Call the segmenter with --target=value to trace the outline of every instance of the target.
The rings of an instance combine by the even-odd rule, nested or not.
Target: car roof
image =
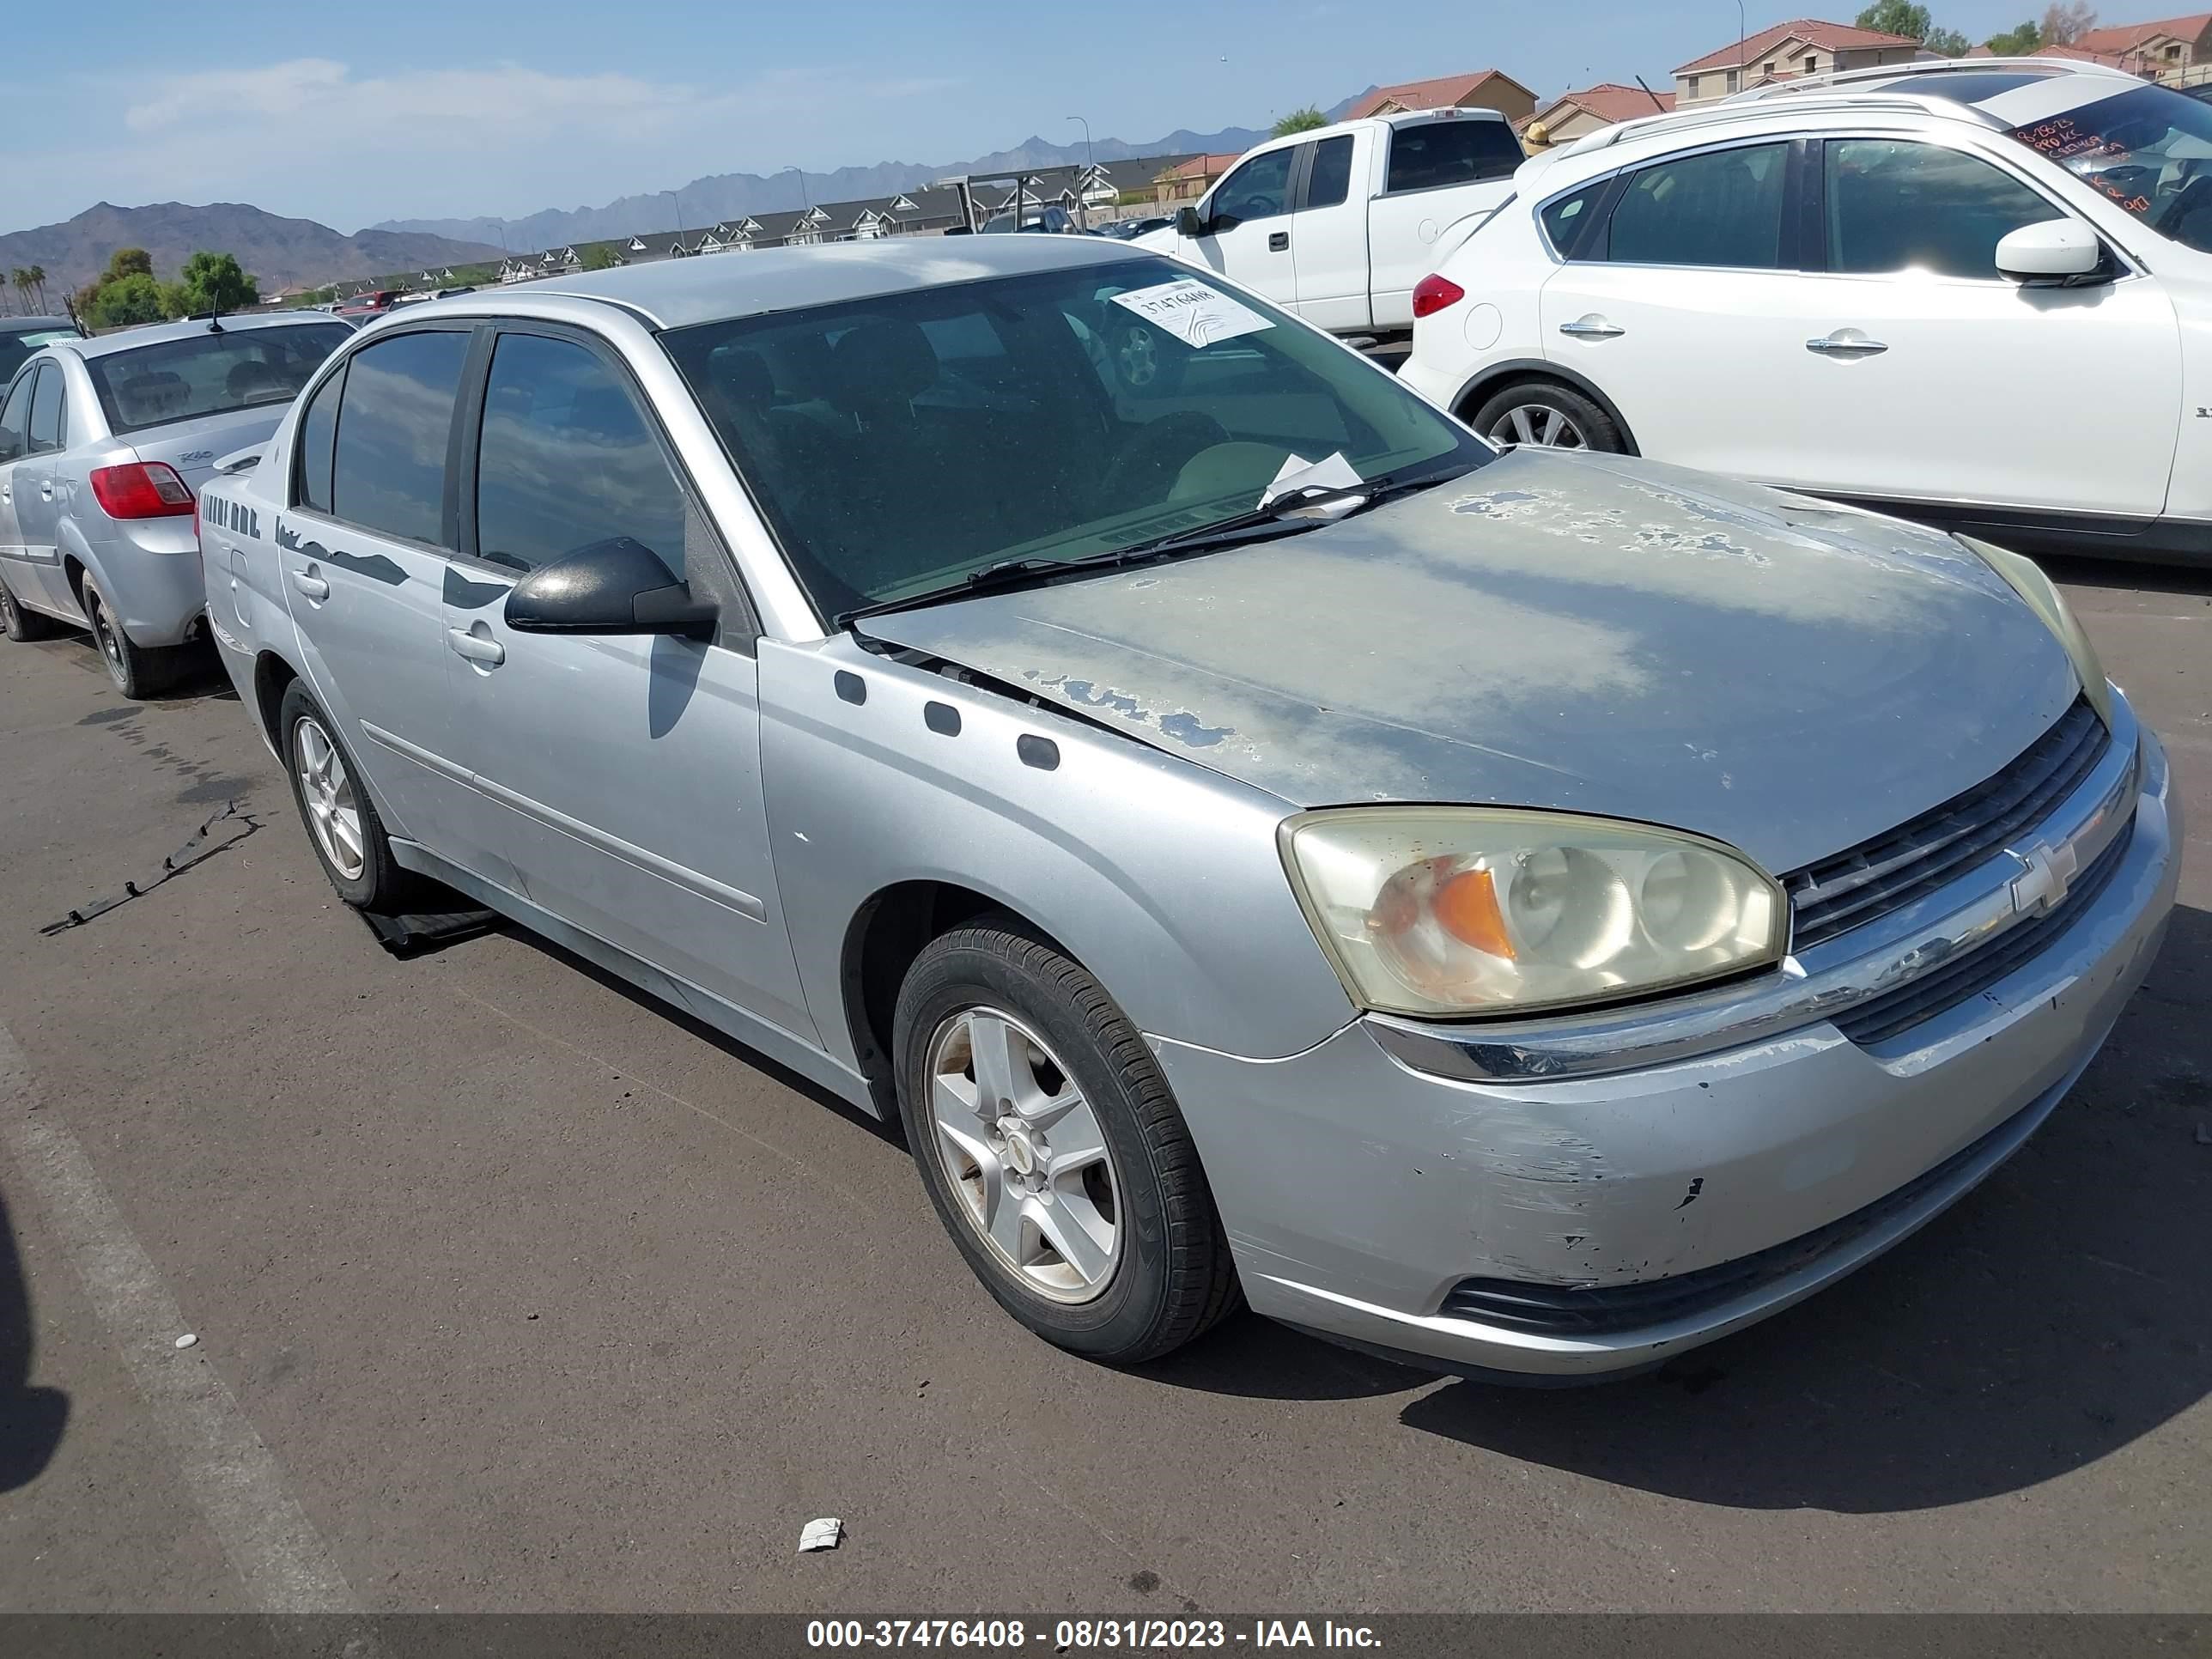
[[[50,343],[48,349],[64,346],[87,361],[144,346],[206,335],[210,330],[207,318],[137,326],[92,338]],[[331,317],[319,312],[223,317],[220,331],[224,333],[334,321]]]
[[[513,285],[517,299],[561,296],[597,300],[627,309],[658,328],[673,328],[982,279],[1158,258],[1107,238],[1018,233],[989,237],[917,236],[697,256]],[[403,314],[411,322],[432,316],[496,313],[501,289],[487,288],[471,295],[409,306]]]

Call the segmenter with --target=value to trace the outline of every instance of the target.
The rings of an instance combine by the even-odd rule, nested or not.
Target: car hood
[[[988,676],[1303,807],[1378,801],[1488,803],[1581,811],[1690,829],[1734,845],[1778,873],[1850,847],[1996,774],[2055,720],[2080,692],[2069,658],[2039,618],[1984,562],[1939,532],[1637,459],[1517,450],[1454,483],[1292,538],[1150,567],[866,619],[862,632]]]

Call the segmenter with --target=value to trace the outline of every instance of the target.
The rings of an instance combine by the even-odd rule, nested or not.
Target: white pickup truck
[[[1495,209],[1510,192],[1512,174],[1526,158],[1505,118],[1487,109],[1448,108],[1361,118],[1268,141],[1243,156],[1197,204],[1181,209],[1176,225],[1137,237],[1135,243],[1230,278],[1335,333],[1378,337],[1411,332],[1413,289],[1461,237],[1453,228]]]

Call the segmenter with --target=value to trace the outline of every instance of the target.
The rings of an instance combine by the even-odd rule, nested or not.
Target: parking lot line
[[[191,1330],[160,1274],[106,1192],[79,1142],[58,1121],[35,1109],[30,1069],[10,1033],[0,1025],[0,1114],[4,1114],[9,1151],[51,1220],[104,1329],[179,1459],[183,1485],[210,1527],[256,1611],[276,1613],[356,1613],[361,1606],[324,1540],[289,1491],[278,1465],[202,1346],[179,1349],[175,1339]]]

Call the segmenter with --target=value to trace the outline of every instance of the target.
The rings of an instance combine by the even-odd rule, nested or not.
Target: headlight
[[[1725,847],[1699,837],[1596,817],[1472,807],[1374,806],[1308,811],[1286,821],[1279,835],[1285,866],[1314,931],[1355,1000],[1370,1009],[1416,1015],[1461,1015],[1550,1009],[1652,993],[1778,961],[1786,946],[1788,905],[1777,883]]]
[[[2057,587],[2033,561],[1972,537],[1954,532],[1956,539],[1990,565],[2040,617],[2068,653],[2091,704],[2109,730],[2114,719],[2110,687],[2096,653]]]

